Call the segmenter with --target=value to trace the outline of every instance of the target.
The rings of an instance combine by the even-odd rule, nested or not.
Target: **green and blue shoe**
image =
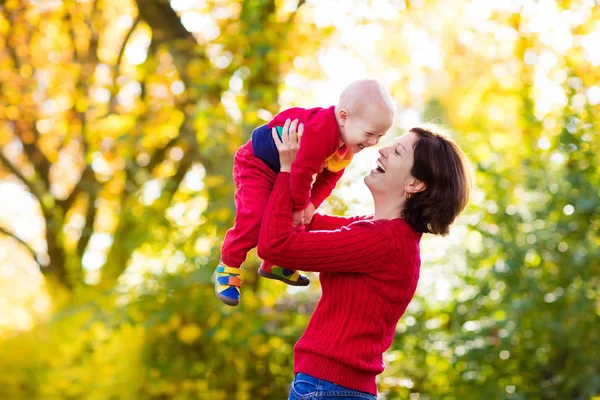
[[[263,277],[270,279],[273,279],[281,281],[289,285],[296,286],[306,286],[310,284],[310,279],[306,276],[301,274],[297,271],[292,269],[285,268],[274,265],[272,263],[263,260],[259,269],[258,270],[258,274]]]

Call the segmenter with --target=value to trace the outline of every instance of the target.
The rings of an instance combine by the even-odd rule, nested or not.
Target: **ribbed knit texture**
[[[292,203],[289,186],[290,173],[279,173],[264,214],[258,245],[258,255],[280,266],[320,272],[322,295],[304,333],[294,348],[295,359],[294,372],[302,372],[356,390],[377,394],[376,376],[384,370],[383,353],[392,343],[396,325],[412,298],[416,289],[420,266],[419,245],[421,234],[413,231],[403,219],[373,221],[365,217],[343,218],[316,214],[307,232],[295,231],[292,226]]]
[[[325,161],[340,150],[340,131],[335,116],[335,105],[327,108],[318,107],[309,109],[296,107],[284,110],[275,116],[269,123],[268,127],[283,126],[287,118],[292,120],[297,119],[304,124],[304,133],[302,137],[302,142],[295,161],[292,166],[292,173],[290,186],[292,195],[294,210],[304,210],[311,202],[317,207],[329,196],[344,172],[343,168],[334,172],[323,168]],[[313,184],[313,174],[317,175]]]

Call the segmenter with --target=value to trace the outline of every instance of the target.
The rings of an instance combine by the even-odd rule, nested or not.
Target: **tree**
[[[462,281],[451,293],[446,303],[431,302],[427,298],[417,299],[412,313],[398,326],[401,333],[391,352],[397,360],[389,370],[389,376],[404,376],[409,381],[390,387],[390,393],[407,395],[414,391],[433,399],[442,398],[587,399],[598,393],[600,366],[596,357],[600,336],[596,290],[599,274],[598,219],[600,203],[597,191],[600,176],[597,170],[600,141],[594,132],[599,110],[590,96],[600,77],[580,45],[564,46],[560,40],[548,41],[540,21],[542,10],[524,8],[496,10],[486,21],[478,20],[473,28],[463,21],[470,10],[456,11],[456,20],[438,30],[446,55],[443,75],[430,74],[436,85],[427,92],[433,98],[423,106],[426,117],[443,121],[451,127],[476,166],[476,192],[465,220],[470,226],[459,246],[468,250],[464,269],[457,271]],[[569,38],[574,34],[581,42],[594,28],[593,18],[566,23],[556,30]],[[583,6],[577,2],[567,2],[559,7],[557,13]],[[426,26],[430,13],[426,12],[420,26]]]
[[[214,218],[220,236],[231,221],[232,187],[229,179],[232,154],[258,122],[257,112],[262,109],[276,112],[279,84],[295,55],[307,50],[318,40],[318,35],[307,37],[296,29],[294,19],[302,0],[294,11],[277,10],[274,1],[211,2],[202,13],[216,16],[210,32],[191,32],[184,27],[179,14],[165,1],[123,2],[93,0],[44,6],[8,0],[1,8],[3,34],[7,36],[0,60],[4,66],[1,80],[5,119],[2,125],[3,145],[11,144],[13,151],[0,153],[0,160],[4,173],[23,184],[38,201],[46,228],[47,254],[40,254],[5,226],[0,231],[12,237],[31,253],[46,276],[73,290],[88,280],[110,288],[125,269],[134,252],[144,243],[160,243],[173,225],[166,216],[186,176],[195,167],[204,174],[205,189],[200,193],[189,193],[180,200],[186,201],[198,195],[207,198],[206,218]],[[90,240],[97,233],[107,233],[112,239],[99,275],[86,277],[83,263]],[[160,188],[156,200],[140,201],[147,187]]]

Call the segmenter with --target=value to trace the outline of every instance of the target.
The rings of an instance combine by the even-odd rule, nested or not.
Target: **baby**
[[[310,223],[315,211],[331,193],[354,155],[365,148],[375,146],[392,125],[394,117],[394,106],[388,91],[377,80],[365,79],[352,82],[341,94],[337,105],[326,108],[290,108],[278,114],[267,124],[254,129],[251,140],[237,150],[233,165],[233,178],[237,189],[235,194],[236,214],[234,225],[226,234],[221,251],[221,261],[215,270],[215,291],[220,301],[232,306],[239,304],[241,283],[240,268],[250,250],[257,246],[262,216],[280,168],[278,153],[271,131],[274,127],[280,133],[283,126],[293,120],[299,123],[299,132],[303,132],[300,148],[291,170],[290,181],[295,226]],[[261,276],[282,281],[290,285],[305,286],[310,282],[308,278],[294,270],[278,267],[264,260],[258,271]]]

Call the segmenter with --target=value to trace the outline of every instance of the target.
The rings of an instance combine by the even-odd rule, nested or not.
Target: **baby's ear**
[[[348,118],[348,111],[345,109],[341,109],[338,111],[338,115],[340,123],[343,126],[346,122]]]

